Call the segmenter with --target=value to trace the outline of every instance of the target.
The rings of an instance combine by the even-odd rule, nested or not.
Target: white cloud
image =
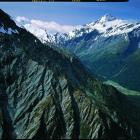
[[[48,21],[35,20],[31,20],[31,24],[34,26],[41,28],[43,28],[48,31],[51,32],[68,32],[72,30],[73,30],[74,26],[70,25],[62,25],[53,21],[48,22]]]
[[[29,19],[25,17],[21,16],[17,16],[15,20],[20,23],[21,22],[29,22]]]
[[[28,18],[19,16],[17,18],[16,16],[16,21],[18,25],[20,24],[25,27],[25,28],[31,26],[29,27],[38,28],[44,30],[45,30],[49,33],[55,33],[57,32],[64,33],[72,31],[74,28],[80,27],[80,25],[70,25],[60,24],[54,21],[44,21],[36,19],[33,19],[29,20]],[[24,26],[23,24],[24,22]]]

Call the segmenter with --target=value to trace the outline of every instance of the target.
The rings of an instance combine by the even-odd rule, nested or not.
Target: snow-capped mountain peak
[[[26,29],[39,38],[43,43],[48,42],[54,43],[59,42],[63,40],[63,41],[70,40],[70,39],[82,36],[84,34],[91,33],[89,32],[95,31],[99,33],[101,37],[102,36],[107,37],[121,34],[125,34],[130,32],[139,27],[140,27],[140,23],[137,22],[137,23],[127,20],[123,20],[115,17],[109,14],[106,14],[97,20],[79,27],[80,28],[75,28],[75,29],[67,33],[57,33],[51,34],[46,31],[43,27],[39,27],[34,24],[27,24],[23,25]],[[22,23],[24,23],[23,21]]]
[[[76,37],[82,36],[85,33],[89,33],[95,30],[97,31],[103,36],[108,37],[106,36],[111,36],[115,35],[122,34],[130,32],[139,27],[140,27],[140,23],[132,22],[133,21],[119,19],[109,14],[107,14],[105,15],[96,21],[94,22],[92,22],[81,27],[82,28],[76,29],[74,30],[69,33],[68,34],[68,35],[70,39]]]
[[[105,22],[112,21],[116,19],[115,17],[109,14],[106,14],[100,18],[99,22]]]

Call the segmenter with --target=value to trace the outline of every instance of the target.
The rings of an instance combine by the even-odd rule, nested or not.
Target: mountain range
[[[45,139],[65,139],[63,138],[76,139],[82,138],[91,139],[140,139],[140,119],[139,107],[134,104],[128,97],[112,86],[103,83],[94,77],[90,71],[86,68],[78,58],[65,52],[60,49],[56,49],[49,44],[44,44],[36,37],[28,31],[17,26],[10,16],[0,9],[0,138],[3,139]]]
[[[112,80],[127,88],[138,91],[140,91],[140,77],[139,79],[140,70],[140,22],[129,20],[124,20],[116,18],[111,15],[107,14],[102,17],[96,21],[82,26],[68,33],[63,33],[50,34],[44,31],[42,35],[42,29],[26,28],[29,31],[39,38],[43,43],[51,43],[56,45],[56,46],[74,54],[79,57],[83,64],[88,67],[91,71],[97,75],[101,76],[105,80]]]

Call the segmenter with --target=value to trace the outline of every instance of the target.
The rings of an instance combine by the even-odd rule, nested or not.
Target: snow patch
[[[11,35],[13,33],[18,33],[18,31],[16,30],[12,30],[14,29],[8,28],[6,31],[2,26],[0,29],[0,33],[8,34]]]

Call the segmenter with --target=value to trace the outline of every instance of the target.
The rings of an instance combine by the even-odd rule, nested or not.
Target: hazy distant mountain
[[[140,116],[139,109],[128,100],[126,96],[122,94],[117,90],[114,87],[105,85],[93,77],[77,58],[71,56],[55,50],[49,46],[43,44],[34,36],[24,29],[17,27],[11,18],[0,9],[0,138],[6,139],[11,138],[29,139],[30,138],[40,139],[49,138],[70,138],[74,139],[81,138],[88,138],[97,139],[101,138],[106,139],[139,139],[140,133]]]

